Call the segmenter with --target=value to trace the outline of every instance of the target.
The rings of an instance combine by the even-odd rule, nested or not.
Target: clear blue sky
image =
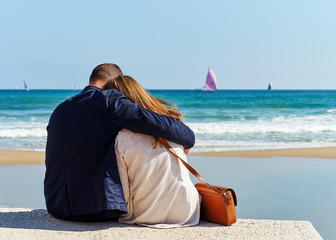
[[[24,79],[30,88],[71,89],[76,84],[77,88],[83,88],[88,82],[88,78],[93,68],[100,63],[109,62],[117,63],[125,73],[134,77],[147,89],[193,89],[202,87],[209,66],[215,71],[220,89],[265,89],[270,81],[274,89],[336,89],[336,1],[328,0],[319,1],[305,0],[235,0],[141,1],[64,1],[2,1],[0,5],[0,28],[1,32],[0,45],[0,89],[22,87]]]

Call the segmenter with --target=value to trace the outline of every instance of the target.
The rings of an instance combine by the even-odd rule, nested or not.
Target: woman
[[[159,228],[164,228],[185,226],[189,226],[198,224],[200,215],[200,197],[196,189],[190,179],[188,170],[153,137],[136,133],[123,129],[118,135],[116,139],[115,148],[120,177],[127,205],[128,213],[119,218],[119,221],[128,224],[136,224]],[[150,95],[136,80],[129,76],[121,76],[113,80],[109,81],[104,87],[104,89],[116,89],[123,93],[129,101],[139,104],[142,108],[150,110],[159,114],[170,116],[180,121],[182,120],[182,115],[176,108],[164,100],[156,98]],[[169,143],[181,157],[186,161],[186,155],[182,146],[171,142]]]

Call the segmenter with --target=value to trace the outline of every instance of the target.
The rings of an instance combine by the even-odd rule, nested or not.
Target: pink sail
[[[204,84],[204,86],[203,90],[208,91],[206,90],[210,91],[214,91],[217,90],[217,83],[216,78],[214,73],[210,68],[207,75],[205,86]]]

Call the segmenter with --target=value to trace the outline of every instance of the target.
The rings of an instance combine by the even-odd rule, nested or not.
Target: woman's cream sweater
[[[150,136],[134,133],[128,130],[124,129],[117,135],[115,148],[119,172],[127,205],[128,213],[120,217],[119,221],[124,223],[144,225],[149,227],[162,228],[189,226],[198,224],[200,216],[200,197],[189,176],[189,172],[180,161],[179,161],[162,146],[156,142],[154,138]],[[170,144],[179,155],[186,161],[186,156],[181,146],[177,144],[170,142]]]

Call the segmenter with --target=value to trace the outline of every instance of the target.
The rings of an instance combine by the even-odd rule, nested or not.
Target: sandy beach
[[[322,147],[318,148],[306,148],[284,149],[265,150],[251,151],[237,151],[215,152],[204,152],[190,153],[189,156],[197,156],[220,157],[236,157],[259,158],[274,157],[278,156],[283,157],[292,157],[315,158],[319,158],[336,159],[336,147]],[[24,150],[0,150],[0,165],[17,165],[44,164],[45,156],[44,152]]]
[[[0,165],[23,165],[40,164],[44,164],[45,158],[45,154],[46,153],[37,151],[21,150],[0,150]]]

